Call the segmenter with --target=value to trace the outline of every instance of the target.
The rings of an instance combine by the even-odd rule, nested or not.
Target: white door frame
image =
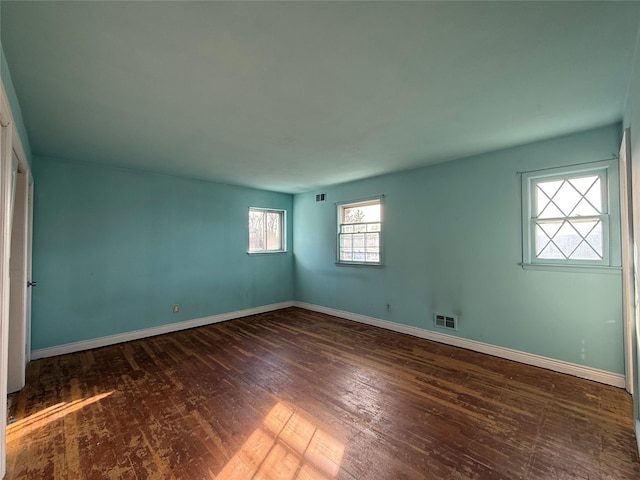
[[[633,156],[630,147],[632,143],[631,134],[627,128],[624,135],[627,140],[625,144],[626,153],[629,158],[630,169],[627,173],[631,180],[629,185],[631,201],[631,238],[630,253],[632,261],[632,296],[629,300],[634,309],[630,323],[625,332],[625,360],[628,361],[628,356],[631,355],[630,359],[633,363],[633,373],[627,376],[627,382],[631,382],[633,395],[634,418],[636,439],[638,446],[638,452],[640,453],[640,333],[640,210],[640,155]],[[623,242],[628,241],[628,238],[622,237]],[[629,347],[626,342],[630,342]]]
[[[13,211],[11,231],[10,281],[10,293],[9,312],[7,392],[12,393],[20,390],[25,386],[26,368],[30,344],[27,340],[28,325],[30,321],[29,314],[29,292],[28,283],[30,279],[28,272],[28,264],[29,226],[28,222],[29,204],[29,182],[27,173],[21,172],[19,168],[16,174],[13,203]]]
[[[634,257],[633,244],[634,234],[632,196],[630,129],[626,128],[624,132],[619,154],[620,198],[621,228],[622,281],[623,295],[623,316],[625,360],[625,378],[626,390],[633,395],[634,389],[635,365],[634,342],[636,306],[634,274],[637,275],[634,266]]]
[[[26,252],[26,281],[31,283],[32,279],[32,256],[33,234],[33,218],[34,196],[34,182],[30,169],[27,174],[27,216],[26,235],[27,239]],[[25,342],[24,346],[25,354],[25,367],[31,360],[31,322],[32,288],[28,288],[26,297],[25,324]],[[28,165],[25,156],[25,163]]]
[[[11,393],[21,389],[25,386],[26,366],[30,359],[31,347],[30,337],[31,325],[31,290],[28,286],[31,279],[31,265],[33,180],[28,161],[15,128],[13,128],[12,149],[12,176],[15,173],[12,203],[10,260],[9,267],[10,271],[9,278],[10,291],[9,295],[8,341],[7,392]]]
[[[11,232],[11,183],[12,157],[15,155],[28,179],[27,184],[33,184],[32,177],[24,150],[13,117],[4,86],[0,77],[0,478],[4,477],[6,470],[6,452],[7,382],[9,315],[10,294],[9,279]],[[28,256],[32,254],[29,249]]]
[[[4,477],[6,470],[6,420],[7,416],[6,405],[7,386],[8,332],[9,300],[9,246],[10,242],[9,233],[10,184],[11,168],[12,135],[13,123],[4,87],[0,82],[1,91],[0,96],[0,380],[0,430],[0,478]]]

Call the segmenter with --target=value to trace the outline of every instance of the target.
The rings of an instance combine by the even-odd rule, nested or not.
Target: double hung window
[[[369,265],[382,265],[382,214],[381,197],[363,201],[339,204],[337,213],[338,217],[338,228],[337,263],[342,264]]]
[[[553,170],[523,174],[523,215],[524,263],[539,264],[585,265],[609,265],[609,207],[607,183],[607,165],[602,164],[592,165],[588,167],[561,171]]]

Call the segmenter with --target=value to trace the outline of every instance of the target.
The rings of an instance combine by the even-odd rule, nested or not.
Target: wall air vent
[[[451,315],[447,315],[434,312],[433,316],[434,320],[434,326],[441,328],[451,329],[453,330],[457,329],[458,320],[457,316]]]
[[[326,197],[326,194],[324,193],[319,193],[321,194],[316,194],[316,202],[324,202]]]

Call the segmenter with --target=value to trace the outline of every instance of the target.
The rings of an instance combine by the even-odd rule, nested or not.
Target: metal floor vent
[[[457,325],[458,321],[457,317],[452,315],[446,315],[434,312],[433,316],[434,320],[434,325],[437,327],[451,329],[457,329]]]

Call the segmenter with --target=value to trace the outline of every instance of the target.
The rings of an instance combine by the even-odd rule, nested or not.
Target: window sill
[[[519,265],[525,270],[555,271],[577,273],[601,274],[616,275],[621,275],[621,267],[613,266],[583,265],[544,264],[542,263],[520,263]]]
[[[269,251],[251,252],[247,251],[247,255],[251,256],[258,255],[269,255],[278,254],[289,253],[285,250],[280,250],[278,251]]]
[[[336,267],[337,266],[346,267],[364,267],[383,268],[385,264],[377,263],[368,263],[346,262],[335,262]]]

